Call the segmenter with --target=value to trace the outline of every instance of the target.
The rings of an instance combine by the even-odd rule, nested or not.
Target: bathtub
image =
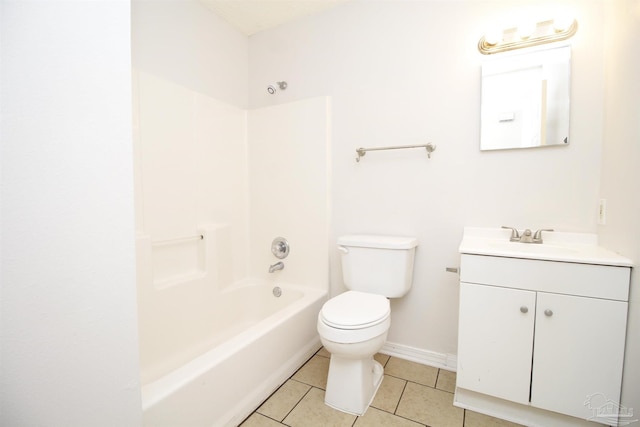
[[[211,317],[188,321],[190,327],[180,331],[179,325],[172,330],[154,325],[140,325],[143,420],[145,426],[236,426],[245,418],[315,352],[321,347],[316,330],[317,315],[327,296],[327,291],[287,284],[277,284],[283,290],[280,298],[273,295],[273,284],[257,281],[230,286],[217,295],[215,307],[207,311]],[[169,312],[164,316],[156,316],[154,322],[161,322],[168,317],[171,324],[180,323]]]

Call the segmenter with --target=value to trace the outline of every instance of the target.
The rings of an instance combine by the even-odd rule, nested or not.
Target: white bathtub
[[[282,296],[278,298],[272,295],[273,286],[266,283],[234,285],[218,294],[215,306],[205,318],[189,319],[189,326],[181,330],[179,325],[190,312],[180,314],[176,321],[168,311],[165,316],[153,316],[157,323],[168,317],[167,325],[172,323],[173,329],[156,325],[140,325],[143,418],[145,426],[236,426],[247,416],[316,351],[321,347],[316,330],[317,315],[327,296],[327,291],[293,285],[278,284],[282,289]]]

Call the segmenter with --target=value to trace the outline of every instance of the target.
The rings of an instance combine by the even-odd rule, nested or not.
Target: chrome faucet
[[[523,243],[533,243],[533,239],[531,230],[529,229],[525,229],[522,234],[520,238],[520,242]]]
[[[276,271],[284,269],[284,263],[282,262],[277,262],[277,263],[270,266],[269,269],[269,273],[273,273]]]
[[[522,233],[522,235],[519,234],[518,230],[512,227],[502,226],[502,228],[506,229],[510,229],[512,232],[510,238],[510,242],[532,243],[539,244],[543,243],[542,234],[543,231],[548,231],[546,232],[555,231],[552,229],[538,229],[532,236],[532,231],[529,229],[525,229]]]
[[[504,229],[510,229],[511,231],[510,241],[513,242],[519,242],[521,237],[517,229],[512,227],[504,226],[501,227]]]
[[[542,234],[543,231],[547,232],[551,232],[555,230],[552,229],[540,229],[536,231],[533,237],[532,243],[543,243]]]

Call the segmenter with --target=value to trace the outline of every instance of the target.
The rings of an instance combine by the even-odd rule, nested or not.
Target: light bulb
[[[555,18],[553,22],[553,27],[556,32],[561,32],[566,30],[573,24],[574,20],[573,16],[567,15],[563,15]]]
[[[503,40],[503,36],[502,31],[493,29],[489,29],[491,30],[487,31],[484,38],[487,45],[494,46]]]
[[[536,28],[536,24],[532,22],[524,22],[517,26],[517,32],[518,36],[522,39],[527,39],[532,36]]]

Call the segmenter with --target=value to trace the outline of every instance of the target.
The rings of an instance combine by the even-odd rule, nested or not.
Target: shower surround
[[[134,69],[134,140],[140,357],[144,418],[147,425],[169,424],[188,419],[195,425],[233,425],[264,399],[320,346],[315,330],[316,315],[328,292],[329,174],[328,170],[329,98],[322,97],[248,111],[224,103],[154,75]],[[292,248],[283,270],[268,274],[268,266],[276,261],[270,250],[271,240],[278,235],[288,238]],[[247,380],[233,389],[223,380],[228,373]],[[276,299],[270,290],[277,285],[283,289],[282,297]],[[247,365],[255,366],[254,372],[245,373]]]

